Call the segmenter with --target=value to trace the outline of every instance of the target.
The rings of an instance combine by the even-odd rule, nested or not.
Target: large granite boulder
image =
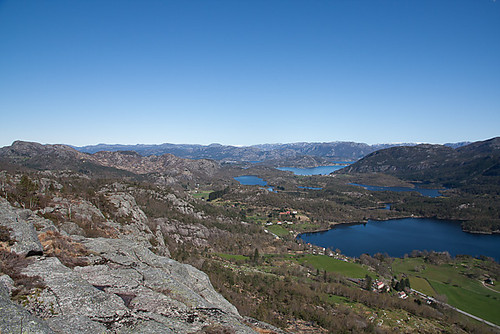
[[[12,207],[8,201],[0,197],[0,224],[10,230],[10,238],[15,241],[10,250],[20,255],[39,255],[43,254],[43,248],[37,236],[37,233],[32,223],[28,221],[34,215],[32,211],[28,210],[19,209]]]
[[[166,257],[156,255],[146,248],[130,239],[115,239],[74,237],[92,254],[87,258],[90,265],[71,269],[67,268],[55,257],[34,257],[33,262],[23,270],[23,274],[30,276],[39,276],[46,287],[37,298],[38,308],[49,308],[53,314],[46,321],[55,333],[195,333],[208,326],[221,326],[231,332],[244,334],[256,332],[246,325],[234,306],[214,290],[207,275],[191,266],[179,263]]]

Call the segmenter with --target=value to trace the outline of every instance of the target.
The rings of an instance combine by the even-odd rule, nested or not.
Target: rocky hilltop
[[[159,156],[149,156],[145,157],[131,151],[107,152],[98,152],[94,154],[82,153],[69,146],[63,145],[45,145],[30,142],[16,141],[10,146],[0,148],[0,163],[19,165],[40,170],[70,170],[90,174],[95,174],[119,176],[128,176],[120,170],[136,174],[143,174],[160,173],[164,182],[173,183],[180,180],[190,180],[196,177],[211,177],[220,167],[217,162],[205,159],[194,160],[179,158],[170,154],[166,154]]]
[[[170,174],[172,171],[190,178],[193,174],[211,176],[218,170],[219,166],[215,161],[204,159],[194,160],[179,158],[171,154],[166,154],[159,156],[150,156],[144,157],[135,152],[127,151],[112,152],[100,151],[91,156],[99,164],[105,166],[122,169],[138,174],[161,173],[166,173]]]
[[[84,236],[82,219],[105,215],[90,203],[74,202],[72,217],[78,224],[70,222],[57,224],[30,210],[15,208],[6,199],[0,198],[0,245],[1,265],[0,287],[1,333],[215,333],[256,333],[234,307],[215,291],[206,275],[193,267],[170,259],[164,246],[159,245],[161,227],[154,231],[148,226],[146,216],[131,197],[118,192],[109,200],[123,216],[129,217],[129,221],[120,223],[109,221],[103,222],[106,228],[101,227],[102,236],[92,238]],[[44,209],[44,213],[61,211],[66,207],[64,199],[54,203]],[[159,255],[158,248],[164,249],[163,255]]]

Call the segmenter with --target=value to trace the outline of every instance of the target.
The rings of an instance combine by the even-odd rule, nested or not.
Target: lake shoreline
[[[367,221],[343,222],[337,222],[330,224],[329,228],[325,228],[302,232],[295,235],[296,240],[320,247],[334,249],[339,248],[345,256],[358,257],[362,254],[388,253],[392,257],[400,257],[414,250],[427,250],[439,252],[447,251],[454,256],[461,254],[465,254],[477,257],[483,255],[494,258],[497,263],[500,259],[500,254],[496,249],[499,233],[471,233],[460,228],[461,220],[439,219],[435,217],[419,217],[410,217],[386,219],[371,219]],[[482,234],[487,239],[478,239]],[[332,231],[339,227],[338,232]]]
[[[421,219],[427,219],[448,220],[462,222],[465,220],[455,219],[448,219],[438,218],[434,216],[421,216],[409,215],[407,216],[403,216],[395,218],[385,219],[371,219],[364,221],[343,222],[339,222],[331,223],[328,228],[324,228],[305,231],[297,234],[298,235],[306,233],[310,233],[325,232],[330,230],[340,225],[352,225],[367,224],[370,220],[376,222],[383,222],[393,220],[412,218]],[[500,230],[490,231],[492,232],[486,231],[474,231],[466,230],[462,229],[463,232],[473,234],[492,235],[496,234],[500,234]]]

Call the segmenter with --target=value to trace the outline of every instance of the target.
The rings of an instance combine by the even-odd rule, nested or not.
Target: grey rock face
[[[60,226],[60,230],[68,235],[82,235],[85,233],[84,230],[75,223],[73,222],[65,222]]]
[[[208,326],[220,326],[238,334],[256,333],[253,329],[246,325],[236,308],[215,291],[206,274],[189,265],[182,264],[167,257],[158,255],[147,249],[152,246],[146,239],[152,235],[147,223],[147,218],[139,208],[131,196],[121,193],[111,199],[116,208],[133,220],[120,227],[129,233],[119,233],[116,239],[102,238],[87,238],[76,235],[72,236],[73,241],[80,243],[88,249],[87,266],[69,269],[58,258],[40,255],[32,257],[32,261],[20,272],[25,275],[39,278],[44,286],[28,291],[23,298],[23,307],[9,300],[13,281],[6,275],[0,277],[0,333],[18,333],[22,331],[30,333],[198,333]],[[31,211],[14,208],[6,201],[0,198],[0,223],[9,228],[16,242],[11,249],[21,254],[37,252],[42,255],[42,246],[38,239],[34,224],[39,232],[59,229],[48,220],[38,217]],[[72,224],[62,224],[60,229],[71,231]],[[161,231],[159,225],[156,232]]]
[[[47,319],[47,323],[55,333],[59,334],[74,333],[86,334],[105,333],[107,332],[107,328],[103,325],[99,323],[90,320],[87,316],[73,315],[68,316],[59,316]]]
[[[105,218],[99,209],[94,206],[91,202],[81,199],[77,201],[67,199],[62,197],[54,196],[51,200],[51,205],[41,210],[42,213],[49,213],[58,214],[62,216],[68,217],[70,219],[76,219],[82,221],[92,221],[96,219],[100,220],[100,219],[104,220]]]
[[[43,252],[43,247],[38,239],[37,234],[32,223],[26,221],[34,214],[29,210],[24,210],[13,208],[6,199],[0,198],[0,224],[12,230],[11,234],[11,238],[15,240],[15,244],[10,248],[14,252],[21,255],[42,254]]]
[[[118,296],[104,293],[90,284],[70,269],[66,267],[55,257],[47,258],[39,257],[22,272],[29,276],[40,276],[57,302],[53,305],[57,314],[68,315],[77,314],[104,321],[112,319],[118,315],[127,313],[127,309]]]
[[[79,241],[88,248],[92,255],[88,258],[92,265],[70,269],[61,264],[57,258],[38,257],[22,272],[27,275],[41,277],[47,288],[38,296],[38,303],[52,309],[54,316],[46,320],[55,333],[90,333],[94,332],[113,333],[192,333],[202,330],[205,326],[221,324],[239,333],[256,333],[245,324],[235,308],[213,289],[207,275],[191,266],[182,264],[162,256],[158,256],[134,241],[125,239],[88,238],[78,237]]]
[[[14,287],[14,282],[10,276],[6,275],[0,275],[0,295],[3,295],[8,298],[11,294]]]
[[[171,221],[167,219],[163,218],[158,218],[154,220],[155,224],[160,227],[163,235],[168,235],[168,237],[175,241],[179,243],[188,242],[198,247],[205,247],[209,246],[208,237],[218,232],[219,231],[215,229],[209,230],[207,227],[200,224],[186,224],[181,222],[175,221]]]
[[[12,302],[8,296],[2,293],[0,288],[0,333],[5,334],[31,333],[36,334],[49,334],[54,333],[50,327],[44,322],[32,315],[26,310],[20,306]]]
[[[194,307],[216,307],[221,309],[227,313],[238,315],[236,308],[228,302],[219,294],[215,292],[206,274],[189,265],[179,263],[171,259],[161,256],[156,255],[149,250],[128,240],[120,239],[111,239],[98,238],[94,239],[86,239],[83,243],[89,250],[100,256],[110,262],[121,266],[122,272],[124,268],[133,268],[136,272],[140,273],[141,277],[134,276],[136,281],[140,278],[143,285],[153,290],[169,290],[173,295],[183,299]],[[119,281],[124,282],[126,277],[121,277]],[[115,272],[112,277],[120,276]],[[128,275],[128,279],[134,275]],[[126,288],[132,288],[134,284]],[[91,275],[95,279],[96,275]]]
[[[116,208],[118,217],[126,217],[132,221],[141,225],[145,229],[147,229],[146,222],[147,224],[147,217],[142,210],[138,207],[134,198],[129,194],[124,192],[116,193],[116,192],[107,196],[107,200]]]

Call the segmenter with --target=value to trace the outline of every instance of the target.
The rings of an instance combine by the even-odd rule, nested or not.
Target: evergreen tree
[[[260,258],[259,252],[257,248],[255,248],[254,254],[252,259],[255,264],[257,264],[259,262],[259,258]]]
[[[372,284],[373,282],[372,277],[367,274],[365,276],[365,286],[364,286],[366,290],[370,291],[371,289]]]
[[[28,208],[32,208],[36,201],[36,196],[35,192],[37,188],[37,184],[35,182],[31,181],[29,177],[27,175],[23,175],[20,181],[17,186],[17,193],[20,201],[23,205],[28,204]]]

